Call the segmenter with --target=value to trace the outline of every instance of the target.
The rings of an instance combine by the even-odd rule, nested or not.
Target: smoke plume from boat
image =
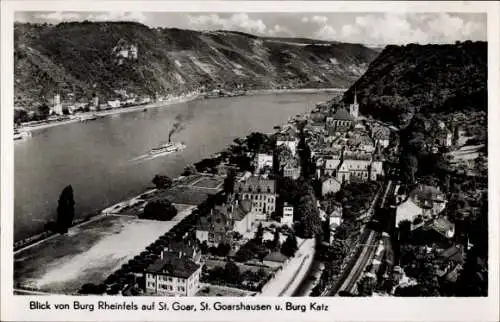
[[[174,119],[174,123],[168,135],[168,142],[171,143],[171,139],[173,135],[182,131],[185,127],[186,122],[193,118],[195,105],[191,102],[187,102],[186,104],[187,106],[186,110],[176,115]]]

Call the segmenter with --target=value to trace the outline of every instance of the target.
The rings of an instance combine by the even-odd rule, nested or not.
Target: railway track
[[[356,245],[357,249],[355,255],[348,265],[343,270],[343,274],[341,278],[337,283],[337,284],[327,291],[323,292],[333,297],[343,290],[351,293],[355,290],[357,282],[365,270],[368,264],[374,258],[380,237],[380,233],[373,229],[366,227],[360,242]],[[384,209],[388,200],[390,195],[394,193],[395,186],[391,180],[389,180],[381,198],[376,201],[377,205],[376,209]]]

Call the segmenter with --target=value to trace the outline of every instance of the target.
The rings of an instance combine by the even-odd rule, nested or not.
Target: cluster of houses
[[[299,137],[297,129],[292,121],[276,133],[276,144],[273,151],[261,151],[254,156],[254,173],[247,173],[235,182],[233,192],[226,199],[225,203],[214,206],[209,216],[201,217],[196,230],[197,243],[204,243],[211,248],[223,244],[235,249],[240,241],[252,238],[260,222],[270,220],[277,207],[277,189],[275,175],[278,170],[281,177],[286,177],[295,180],[301,176],[301,166],[298,153]],[[369,130],[359,122],[358,107],[356,97],[348,110],[341,108],[336,110],[316,111],[306,118],[307,124],[304,130],[308,132],[308,144],[311,149],[311,155],[317,166],[317,178],[322,181],[322,194],[338,192],[344,182],[376,180],[383,175],[382,159],[378,156],[380,149],[388,146],[389,132],[379,128]],[[179,246],[174,250],[165,250],[164,255],[148,268],[146,275],[146,292],[150,294],[191,295],[196,293],[200,274],[200,263],[194,246],[186,246],[187,250]],[[321,218],[328,221],[331,231],[335,231],[342,221],[342,205],[332,206],[327,212],[320,210]],[[293,227],[294,207],[285,203],[279,224]]]
[[[342,184],[354,181],[361,181],[376,180],[383,175],[383,162],[380,151],[389,145],[389,129],[382,127],[369,127],[362,123],[359,117],[359,107],[355,94],[353,103],[347,109],[339,106],[336,110],[323,106],[310,113],[310,122],[306,128],[310,134],[310,140],[311,154],[316,161],[317,177],[322,183],[322,194],[334,193],[340,190]]]

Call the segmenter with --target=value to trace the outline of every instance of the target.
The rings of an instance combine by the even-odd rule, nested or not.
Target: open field
[[[204,177],[192,184],[195,187],[205,188],[210,189],[215,189],[220,187],[223,183],[224,179],[216,177]]]
[[[215,194],[216,191],[209,192],[199,189],[194,189],[189,187],[183,186],[179,186],[157,193],[154,199],[168,199],[173,203],[194,205],[198,205],[207,199],[210,194]]]
[[[70,229],[69,233],[65,235],[59,235],[38,244],[16,253],[14,260],[14,288],[19,289],[36,290],[55,293],[71,294],[77,292],[84,283],[99,283],[131,258],[139,253],[147,246],[173,227],[191,212],[192,208],[186,208],[171,221],[164,222],[160,221],[142,220],[126,216],[106,216]]]

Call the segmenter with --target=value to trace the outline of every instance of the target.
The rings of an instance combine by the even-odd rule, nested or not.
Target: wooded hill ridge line
[[[365,74],[360,78],[344,93],[343,102],[349,104],[353,99],[355,90],[360,106],[360,113],[372,116],[381,120],[389,122],[401,128],[408,126],[414,115],[418,113],[428,116],[433,113],[441,113],[445,114],[470,111],[477,112],[487,112],[487,42],[478,42],[466,41],[453,44],[439,45],[435,44],[423,45],[411,44],[403,46],[388,45],[376,59],[371,62]]]
[[[297,38],[277,38],[261,37],[233,31],[197,31],[172,28],[150,28],[139,23],[129,22],[85,22],[61,23],[57,25],[16,23],[14,27],[15,106],[30,107],[44,99],[49,100],[58,92],[63,100],[69,96],[77,100],[98,95],[100,99],[114,99],[125,94],[153,97],[159,95],[184,93],[198,89],[208,90],[220,87],[230,89],[239,86],[246,89],[299,88],[346,88],[363,74],[372,60],[378,55],[378,51],[361,45]]]

